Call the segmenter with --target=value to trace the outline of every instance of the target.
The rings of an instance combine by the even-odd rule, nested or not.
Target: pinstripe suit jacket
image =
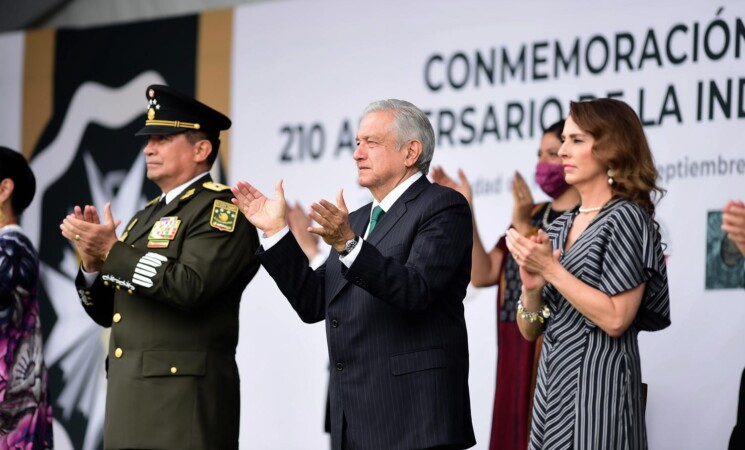
[[[259,249],[257,256],[303,321],[310,323],[325,320],[331,370],[330,388],[332,448],[342,449],[342,423],[346,419],[345,441],[354,443],[354,449],[415,449],[446,445],[467,448],[475,444],[471,418],[468,379],[469,359],[463,301],[470,278],[472,235],[471,213],[466,200],[454,190],[433,184],[422,176],[397,200],[364,242],[354,263],[347,270],[332,249],[325,265],[313,272],[291,232],[268,250]],[[363,235],[368,224],[370,204],[350,214],[350,224],[358,235]]]

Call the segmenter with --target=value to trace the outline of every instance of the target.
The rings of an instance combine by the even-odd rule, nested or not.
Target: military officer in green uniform
[[[74,207],[74,212],[66,217],[61,225],[62,235],[76,244],[82,261],[76,284],[83,308],[95,322],[111,329],[107,366],[108,386],[103,444],[106,449],[238,449],[240,396],[238,368],[235,361],[241,293],[259,268],[254,254],[258,245],[257,230],[246,220],[237,220],[238,208],[231,203],[232,194],[228,187],[213,182],[208,172],[217,156],[220,130],[227,130],[232,123],[225,115],[169,87],[154,85],[147,88],[148,113],[144,128],[137,134],[149,136],[144,150],[148,176],[163,192],[129,221],[118,240],[115,231],[117,224],[107,203],[102,222],[94,206]]]

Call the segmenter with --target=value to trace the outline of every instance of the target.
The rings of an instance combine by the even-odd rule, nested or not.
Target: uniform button
[[[115,313],[113,316],[113,321],[114,323],[118,323],[120,322],[122,317],[120,313]]]
[[[331,325],[333,328],[337,328],[339,324],[338,320],[334,319],[331,321]]]
[[[123,350],[120,348],[116,348],[114,353],[116,358],[121,358],[123,354]]]
[[[176,374],[178,370],[177,367],[173,366],[175,367],[171,367],[170,370],[171,374]]]
[[[109,284],[109,281],[104,281],[104,285],[107,286],[109,286],[110,282]]]
[[[336,368],[338,371],[342,371],[344,369],[344,365],[342,363],[338,363],[336,364]]]

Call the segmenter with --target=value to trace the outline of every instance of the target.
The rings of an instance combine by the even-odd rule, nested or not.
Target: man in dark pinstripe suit
[[[471,419],[468,380],[469,359],[463,301],[470,278],[472,232],[471,211],[464,197],[455,191],[429,182],[426,177],[434,149],[434,133],[426,115],[412,104],[398,100],[384,100],[369,104],[360,123],[355,156],[360,184],[369,189],[375,201],[349,214],[340,190],[335,204],[324,200],[312,205],[310,216],[321,226],[308,229],[333,246],[326,263],[314,271],[288,228],[285,217],[286,207],[281,181],[277,185],[274,199],[269,199],[249,184],[241,181],[234,186],[235,202],[251,223],[263,231],[262,246],[256,254],[303,321],[310,323],[325,320],[331,367],[330,387],[332,446],[334,450],[461,449],[475,445]]]

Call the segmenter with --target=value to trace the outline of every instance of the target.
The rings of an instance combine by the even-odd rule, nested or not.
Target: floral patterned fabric
[[[31,243],[15,224],[0,228],[0,450],[43,450],[53,448],[52,431],[52,409],[47,397],[47,375],[42,352],[42,339],[37,292],[39,274],[38,257]]]

